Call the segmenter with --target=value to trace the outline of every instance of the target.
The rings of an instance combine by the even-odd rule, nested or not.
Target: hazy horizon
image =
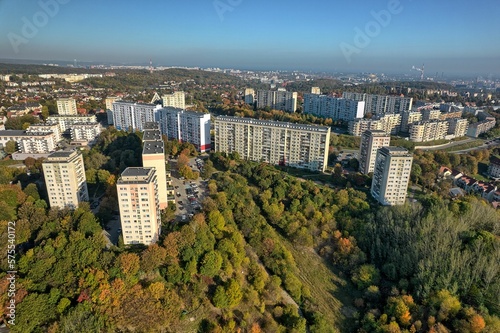
[[[326,1],[301,2],[297,1],[276,1],[269,3],[263,1],[227,0],[181,2],[177,1],[120,1],[98,2],[94,0],[83,2],[67,0],[42,0],[27,4],[11,0],[0,1],[0,58],[9,59],[47,60],[111,63],[135,63],[146,64],[151,58],[155,66],[211,67],[263,70],[301,70],[335,72],[374,72],[419,74],[411,71],[412,66],[420,67],[425,64],[426,76],[444,73],[448,75],[465,75],[500,76],[500,45],[491,40],[492,32],[500,32],[500,7],[494,0],[482,0],[475,2],[460,0],[451,5],[427,1],[398,0],[344,3],[340,6]]]

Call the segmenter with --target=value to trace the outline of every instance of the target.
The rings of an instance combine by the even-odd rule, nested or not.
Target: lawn
[[[473,141],[459,145],[454,146],[442,149],[443,151],[450,152],[458,151],[471,148],[475,148],[480,146],[484,144],[484,141],[482,140],[475,140]]]

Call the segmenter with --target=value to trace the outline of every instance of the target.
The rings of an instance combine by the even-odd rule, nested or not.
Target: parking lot
[[[201,201],[206,194],[206,182],[199,178],[195,180],[187,180],[182,178],[177,172],[177,166],[175,158],[170,160],[172,175],[172,185],[174,186],[176,201],[176,220],[179,222],[186,222],[195,214],[201,210]],[[203,166],[203,162],[197,161],[197,158],[191,158],[188,163],[194,171],[199,171]]]

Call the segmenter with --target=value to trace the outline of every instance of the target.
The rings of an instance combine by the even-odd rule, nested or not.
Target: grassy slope
[[[355,310],[352,305],[359,292],[355,288],[351,282],[339,276],[341,272],[335,272],[333,267],[311,249],[292,245],[291,243],[282,237],[281,239],[283,243],[293,255],[298,267],[300,271],[299,277],[302,283],[309,288],[312,297],[318,306],[318,310],[323,314],[328,322],[340,332],[350,332],[354,330],[353,319],[345,316],[351,317]]]

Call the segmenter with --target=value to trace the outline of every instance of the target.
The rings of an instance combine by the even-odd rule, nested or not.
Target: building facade
[[[328,149],[330,138],[330,127],[295,124],[273,121],[268,121],[236,117],[220,116],[215,119],[215,151],[228,153],[237,152],[241,158],[253,161],[260,161],[276,165],[283,165],[317,171],[324,171],[327,165]]]
[[[246,88],[244,92],[244,100],[246,104],[253,105],[255,101],[255,90],[251,88]]]
[[[491,120],[485,120],[470,124],[469,125],[467,132],[467,136],[476,138],[480,135],[487,132],[495,127],[496,122],[494,118]]]
[[[50,154],[47,159],[43,161],[42,165],[50,206],[52,208],[56,207],[63,208],[67,207],[71,209],[76,209],[81,202],[89,201],[83,158],[81,154],[76,151],[60,151]]]
[[[365,102],[333,97],[324,95],[312,94],[304,94],[303,114],[312,114],[320,117],[329,118],[336,120],[350,121],[356,119],[364,117]]]
[[[95,143],[100,134],[102,130],[100,123],[74,123],[70,128],[71,142],[80,142],[91,145]]]
[[[371,194],[377,201],[383,205],[401,205],[405,203],[406,199],[412,164],[413,159],[413,155],[403,148],[399,147],[381,147],[377,152],[371,189]]]
[[[176,108],[185,109],[185,92],[183,91],[176,91],[171,94],[167,94],[162,96],[162,101],[163,107],[171,107]]]
[[[117,101],[113,103],[112,116],[113,114],[113,124],[117,129],[122,130],[143,131],[144,124],[147,122],[154,122],[156,114],[161,107],[160,105],[122,101]]]
[[[160,109],[157,113],[156,118],[160,125],[161,133],[167,136],[168,139],[175,139],[184,142],[188,142],[194,145],[198,151],[203,152],[209,151],[211,148],[211,142],[210,131],[211,123],[210,114],[192,111],[188,111],[176,108],[169,107]]]
[[[488,175],[491,177],[496,178],[500,178],[500,158],[493,156],[491,156],[490,159],[490,164],[488,168]]]
[[[168,207],[168,203],[167,182],[166,169],[166,165],[164,149],[164,143],[161,139],[160,141],[144,141],[143,146],[142,157],[143,167],[148,168],[154,168],[156,171],[158,186],[158,194],[159,206],[162,210]]]
[[[22,154],[43,154],[53,152],[55,151],[57,146],[57,142],[55,138],[55,134],[53,132],[45,133],[31,132],[24,137],[18,142],[19,150]]]
[[[151,245],[157,241],[161,232],[161,220],[158,190],[157,177],[155,168],[149,168],[129,167],[123,171],[117,182],[117,192],[124,245],[137,244]]]
[[[276,91],[272,90],[258,90],[256,96],[257,104],[257,108],[262,109],[268,107],[275,110],[281,110],[287,112],[295,112],[297,109],[297,92],[289,92],[281,90]]]
[[[448,121],[449,125],[448,130],[448,135],[451,135],[458,138],[458,137],[462,137],[466,136],[468,128],[469,123],[467,119],[459,119],[455,118],[453,119],[449,119]]]
[[[33,124],[35,125],[30,125],[26,130],[26,134],[37,133],[53,133],[54,135],[54,139],[56,143],[62,140],[62,134],[60,130],[60,128],[58,124]]]
[[[422,120],[422,113],[420,112],[410,111],[406,111],[401,114],[401,124],[400,131],[408,134],[411,123],[412,124],[418,122]]]
[[[97,123],[97,119],[95,115],[53,115],[48,117],[46,123],[49,124],[59,124],[60,132],[63,133],[70,130],[71,126],[77,123]]]
[[[399,96],[374,95],[361,93],[348,92],[344,92],[342,97],[346,99],[352,99],[358,101],[365,101],[365,114],[370,113],[378,116],[383,115],[388,113],[393,114],[399,114],[412,109],[413,99],[405,97]]]
[[[424,142],[444,139],[448,136],[449,123],[446,121],[434,120],[429,121],[422,121],[415,123],[410,126],[410,141],[417,142]]]
[[[58,99],[57,100],[57,104],[58,114],[61,115],[77,115],[77,109],[76,100],[73,98],[60,98]]]
[[[374,171],[375,162],[378,148],[385,147],[390,145],[390,137],[384,131],[378,130],[373,130],[371,131],[367,131],[362,134],[361,141],[360,150],[359,169],[361,173],[366,174]]]

